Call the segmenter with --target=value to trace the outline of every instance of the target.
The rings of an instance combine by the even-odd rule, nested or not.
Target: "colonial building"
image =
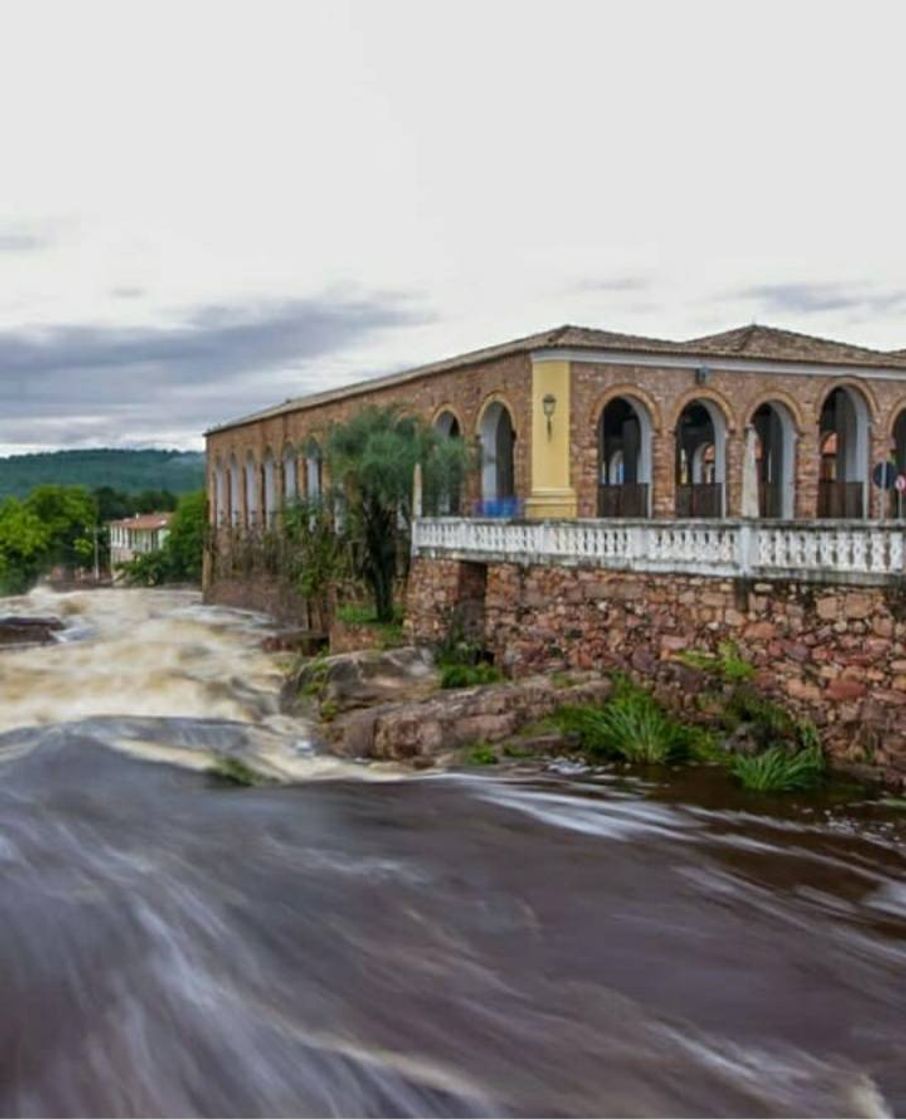
[[[107,522],[109,536],[111,569],[115,572],[118,565],[129,562],[139,555],[160,549],[168,536],[171,514],[166,511],[147,514],[138,514],[133,517]]]
[[[893,459],[897,470],[906,470],[906,352],[885,352],[755,325],[680,343],[570,326],[566,326],[385,377],[296,399],[207,432],[208,491],[214,524],[254,530],[272,524],[283,503],[299,495],[318,496],[323,483],[319,444],[331,422],[343,419],[366,403],[398,404],[421,414],[446,436],[477,441],[481,467],[458,504],[461,514],[478,517],[541,519],[880,519],[897,515],[897,491],[872,484],[872,469]]]

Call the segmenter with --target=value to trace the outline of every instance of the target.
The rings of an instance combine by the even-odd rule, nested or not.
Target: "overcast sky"
[[[44,3],[5,1],[0,18],[0,453],[43,447],[102,445],[201,447],[205,427],[277,401],[568,322],[667,337],[687,337],[756,320],[881,348],[906,347],[906,197],[902,4],[617,2],[330,1]]]

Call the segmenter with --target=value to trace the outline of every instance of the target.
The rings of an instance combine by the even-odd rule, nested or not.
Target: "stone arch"
[[[284,504],[290,505],[297,500],[299,491],[298,482],[297,456],[296,449],[292,443],[287,443],[284,447],[282,457],[283,487],[283,496]]]
[[[602,517],[650,517],[653,474],[653,423],[651,414],[636,392],[617,394],[610,394],[597,416],[596,428],[598,453],[598,515]]]
[[[737,419],[730,403],[720,392],[707,387],[703,386],[693,388],[685,392],[674,402],[670,420],[670,431],[675,435],[677,425],[683,413],[691,402],[700,401],[707,404],[710,410],[716,408],[721,415],[721,422],[727,435],[734,434],[738,427]]]
[[[819,395],[813,418],[814,423],[820,423],[824,405],[830,395],[837,389],[845,389],[862,399],[866,406],[868,423],[872,425],[878,425],[881,412],[874,390],[869,384],[859,379],[850,377],[844,377],[829,381]]]
[[[439,485],[439,492],[426,494],[428,508],[442,516],[457,516],[461,513],[463,483],[462,472],[459,464],[442,459],[448,466],[447,476]],[[432,421],[432,426],[444,440],[454,439],[459,440],[464,439],[465,431],[458,412],[451,406],[445,405],[437,410]]]
[[[241,497],[243,484],[242,473],[237,456],[234,450],[231,454],[229,462],[229,496],[230,524],[235,528],[239,527],[241,520]]]
[[[795,516],[797,426],[795,417],[788,404],[778,396],[768,395],[753,406],[748,417],[742,474],[742,516],[791,519]]]
[[[262,471],[263,477],[263,527],[271,527],[275,519],[277,506],[276,467],[276,461],[272,450],[269,446],[264,455]]]
[[[477,432],[481,453],[481,488],[482,512],[490,516],[510,516],[514,514],[516,505],[515,452],[516,433],[513,410],[503,396],[495,393],[486,398],[478,417]]]
[[[687,394],[684,405],[676,412],[674,431],[675,455],[675,511],[677,517],[720,517],[724,515],[726,503],[727,465],[727,444],[729,431],[728,414],[716,394]]]
[[[864,518],[867,512],[870,453],[871,404],[859,385],[849,382],[839,382],[828,388],[823,397],[818,422],[819,456],[819,486],[817,514],[819,518]]]
[[[313,437],[308,437],[305,446],[305,497],[310,502],[319,502],[322,495],[323,473],[323,455],[319,442]]]
[[[259,509],[258,508],[258,465],[253,452],[249,450],[246,455],[244,472],[245,484],[245,499],[246,525],[249,529],[257,527]]]
[[[213,524],[219,526],[226,523],[228,515],[228,486],[227,471],[222,458],[218,455],[215,460],[214,471],[214,495]]]
[[[464,436],[466,429],[458,410],[449,404],[445,404],[436,409],[430,425],[443,436]]]
[[[800,402],[783,390],[778,389],[765,391],[757,395],[748,407],[748,419],[763,405],[777,403],[784,406],[794,426],[794,435],[799,439],[806,434],[811,422]]]
[[[620,383],[609,387],[596,397],[591,409],[591,415],[599,418],[605,407],[614,399],[621,397],[631,398],[647,411],[654,433],[660,433],[663,428],[663,419],[661,407],[648,391],[641,387],[630,383]]]

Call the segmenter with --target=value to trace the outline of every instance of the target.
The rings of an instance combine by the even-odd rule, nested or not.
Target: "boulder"
[[[432,653],[427,649],[419,647],[402,647],[385,651],[367,650],[316,658],[305,663],[283,688],[282,705],[285,711],[307,713],[315,709],[335,715],[392,701],[424,699],[438,688],[439,678]]]
[[[475,742],[497,743],[511,738],[520,728],[546,717],[561,705],[599,703],[605,699],[613,686],[608,678],[595,677],[567,686],[557,685],[549,677],[534,677],[513,683],[489,685],[441,692],[422,700],[388,703],[339,717],[331,727],[331,737],[337,750],[346,756],[405,762],[418,766],[429,765],[456,750]]]
[[[7,645],[40,644],[54,641],[56,633],[63,629],[63,623],[57,617],[11,616],[0,616],[0,646]]]

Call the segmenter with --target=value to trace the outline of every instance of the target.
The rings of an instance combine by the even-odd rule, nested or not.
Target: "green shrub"
[[[667,715],[655,699],[648,693],[623,678],[615,682],[614,694],[600,707],[579,705],[562,707],[555,715],[557,725],[564,733],[577,735],[581,749],[590,756],[618,758],[633,762],[650,763],[663,763],[688,753],[689,732]]]
[[[239,786],[257,786],[266,784],[269,780],[266,776],[249,765],[242,760],[231,756],[217,757],[207,771],[211,775],[231,784]]]
[[[777,745],[755,756],[736,755],[730,759],[730,771],[746,789],[762,792],[791,792],[812,789],[822,780],[826,765],[824,757],[819,747],[811,746],[791,753]]]
[[[479,766],[495,765],[498,761],[498,757],[495,748],[490,744],[486,742],[482,742],[474,744],[467,756],[467,761],[470,765]]]
[[[440,668],[440,685],[442,689],[455,689],[489,684],[499,682],[502,678],[500,671],[495,667],[487,663],[479,663],[475,665],[457,664],[443,664]]]

